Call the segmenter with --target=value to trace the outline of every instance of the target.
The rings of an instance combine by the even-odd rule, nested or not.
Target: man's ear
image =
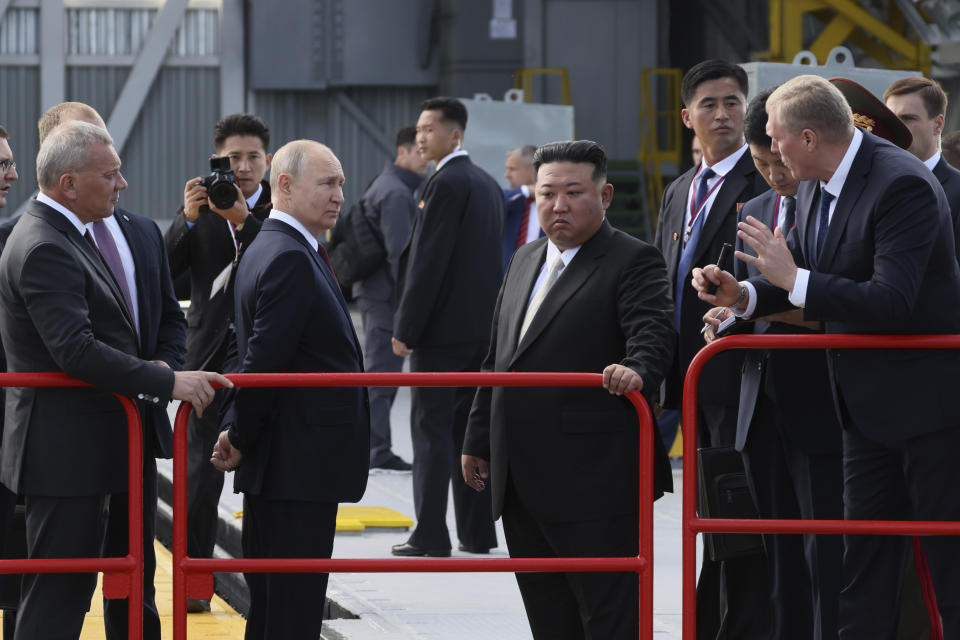
[[[601,189],[601,200],[603,205],[603,209],[605,210],[611,205],[614,189],[613,184],[606,182]]]
[[[270,166],[272,161],[273,155],[272,153],[267,153],[265,157],[266,157],[266,164],[269,169]]]
[[[692,118],[691,117],[688,110],[685,108],[681,110],[681,119],[683,123],[687,128],[692,130],[693,128]]]

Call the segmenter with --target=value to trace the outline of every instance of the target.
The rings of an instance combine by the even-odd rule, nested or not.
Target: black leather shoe
[[[418,548],[408,543],[404,543],[392,546],[392,554],[397,556],[418,557],[450,557],[451,553],[450,549],[439,549],[435,550]]]
[[[489,554],[490,548],[476,548],[470,547],[462,543],[458,544],[458,550],[461,552],[475,554]]]
[[[210,611],[210,601],[208,600],[187,599],[187,603],[186,608],[188,613],[204,613]]]

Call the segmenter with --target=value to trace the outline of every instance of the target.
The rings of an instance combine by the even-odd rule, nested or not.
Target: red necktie
[[[326,264],[338,285],[339,283],[326,250],[322,243],[318,243],[318,252],[321,258],[324,262]]]
[[[528,230],[531,205],[534,200],[532,196],[526,198],[525,203],[524,210],[515,248],[519,248],[525,244]]]

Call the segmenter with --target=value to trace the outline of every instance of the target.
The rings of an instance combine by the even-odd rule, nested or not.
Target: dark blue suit
[[[788,240],[799,266],[812,265],[803,316],[823,322],[827,333],[871,333],[932,334],[960,332],[960,281],[950,209],[939,181],[916,158],[866,132],[836,204],[819,259],[813,253],[820,185],[815,181],[800,184],[796,225]],[[827,353],[835,403],[843,425],[844,505],[846,518],[874,520],[918,519],[960,520],[960,504],[954,493],[960,481],[956,452],[960,447],[960,416],[956,408],[956,373],[960,368],[960,355],[955,351],[909,351],[834,350]],[[841,638],[894,638],[906,538],[846,535],[839,618]],[[925,537],[923,543],[929,562],[946,638],[960,635],[960,541],[956,538]],[[789,307],[786,292],[754,277],[758,295],[756,316]]]
[[[955,234],[955,238],[958,260],[960,260],[960,172],[949,164],[942,156],[939,161],[934,167],[933,172],[940,183],[946,195],[953,219]]]
[[[833,408],[824,351],[746,350],[743,369],[735,446],[742,453],[750,487],[761,517],[776,518],[842,519],[842,498],[841,429]],[[764,535],[771,589],[773,638],[805,640],[837,637],[837,605],[841,583],[842,540],[837,536]],[[780,197],[771,190],[747,202],[738,214],[741,222],[751,215],[771,228],[778,223]],[[754,334],[796,334],[815,333],[808,329],[783,323],[755,322]],[[760,275],[756,268],[738,260],[733,264],[738,280]],[[755,256],[755,252],[738,237],[736,249]]]
[[[338,501],[359,501],[366,487],[369,452],[369,410],[365,388],[325,388],[242,388],[237,391],[234,406],[236,418],[229,432],[232,444],[244,454],[235,476],[235,490],[245,493],[244,526],[244,557],[331,557]],[[362,372],[362,354],[345,301],[333,274],[297,229],[277,219],[266,219],[257,238],[244,253],[235,279],[235,312],[238,352],[242,372]],[[317,638],[320,632],[321,616],[316,609],[324,602],[327,574],[247,574],[252,599],[246,630],[246,640],[265,638]]]
[[[505,274],[511,258],[517,246],[517,241],[521,227],[523,215],[526,205],[526,196],[524,196],[522,188],[504,190],[505,210],[505,215],[503,231],[503,270]],[[539,220],[531,213],[531,220],[527,223],[539,225]],[[544,237],[544,231],[540,229],[538,237]]]

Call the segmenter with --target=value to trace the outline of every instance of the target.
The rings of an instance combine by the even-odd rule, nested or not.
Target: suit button
[[[141,393],[137,395],[137,398],[140,400],[144,400],[145,397],[143,393]]]
[[[159,399],[158,397],[154,397],[152,400],[152,401],[154,404],[158,404],[159,403]]]

